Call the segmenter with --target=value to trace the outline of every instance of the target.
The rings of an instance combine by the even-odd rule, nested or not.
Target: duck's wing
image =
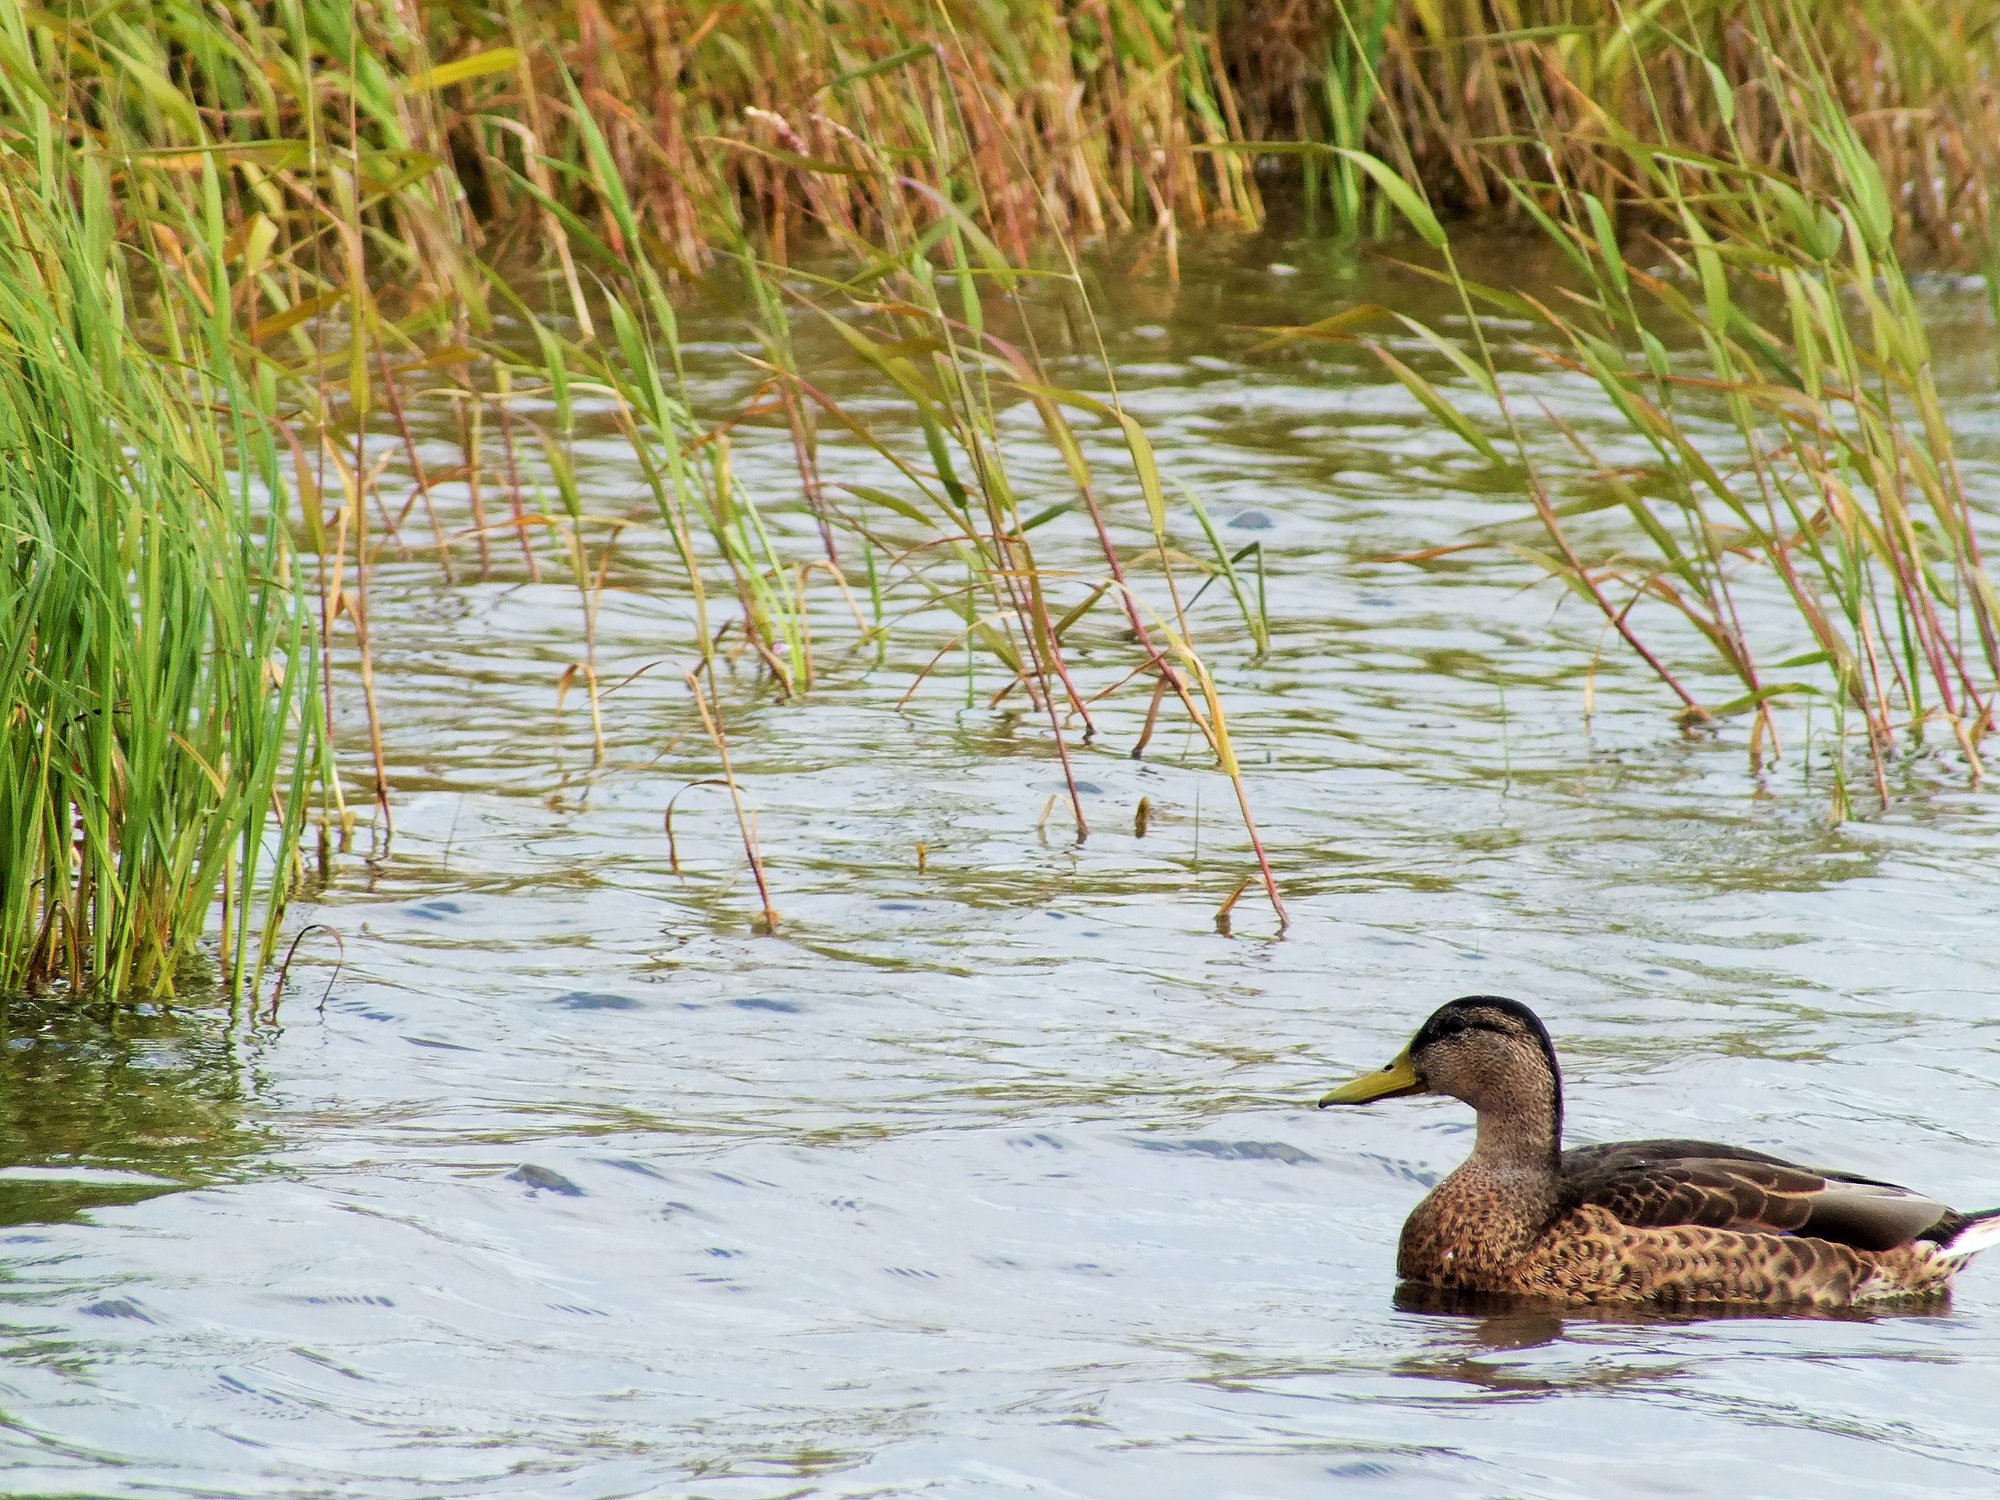
[[[1703,1141],[1657,1140],[1575,1148],[1562,1154],[1561,1171],[1569,1203],[1602,1207],[1633,1228],[1693,1225],[1817,1238],[1869,1251],[1884,1251],[1920,1238],[1947,1239],[1962,1217],[1929,1198],[1890,1183],[1800,1166],[1762,1153]]]

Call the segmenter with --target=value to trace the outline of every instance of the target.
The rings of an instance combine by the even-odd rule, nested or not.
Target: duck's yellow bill
[[[1343,1104],[1360,1104],[1420,1092],[1424,1087],[1415,1070],[1407,1048],[1386,1066],[1352,1081],[1328,1093],[1319,1100],[1319,1107]]]

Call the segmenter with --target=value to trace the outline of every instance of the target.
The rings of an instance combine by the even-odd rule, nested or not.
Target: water
[[[716,769],[685,692],[687,606],[636,542],[599,620],[605,680],[660,663],[607,700],[607,763],[556,682],[578,654],[575,596],[558,582],[441,583],[425,561],[387,564],[374,587],[396,835],[346,859],[305,919],[340,935],[313,934],[278,1016],[48,1017],[13,1009],[0,1073],[0,1482],[9,1493],[139,1496],[1292,1496],[1979,1495],[2000,1484],[2000,1264],[1974,1267],[1950,1310],[1868,1320],[1616,1320],[1398,1305],[1391,1264],[1402,1215],[1469,1144],[1464,1110],[1428,1100],[1321,1116],[1309,1104],[1326,1085],[1385,1060],[1436,1002],[1467,991],[1511,993],[1540,1006],[1568,1060],[1572,1137],[1706,1134],[1908,1182],[1969,1208],[2000,1202],[1999,801],[1936,749],[1897,760],[1892,811],[1830,829],[1825,760],[1791,723],[1787,757],[1753,772],[1738,734],[1679,736],[1663,692],[1607,647],[1584,713],[1597,628],[1497,552],[1426,571],[1370,564],[1509,515],[1471,462],[1351,348],[1251,357],[1235,327],[1292,321],[1410,288],[1306,245],[1211,244],[1179,293],[1138,279],[1106,288],[1112,353],[1173,477],[1201,493],[1228,538],[1264,544],[1275,645],[1259,663],[1218,590],[1196,612],[1295,922],[1280,940],[1252,888],[1224,936],[1213,914],[1250,865],[1227,787],[1179,726],[1131,761],[1144,695],[1113,698],[1078,766],[1093,837],[1036,822],[1061,783],[1042,726],[983,664],[969,709],[961,657],[895,706],[946,633],[919,617],[874,656],[841,656],[838,605],[822,604],[820,681],[786,706],[746,668],[722,679],[736,766],[759,821],[782,927],[767,936],[721,793],[688,791],[675,814],[685,875],[671,874],[660,819],[669,796]],[[1975,300],[1943,285],[1934,298],[1974,491],[1994,494],[2000,447]],[[692,319],[697,364],[718,402],[745,387],[724,312]],[[783,442],[745,432],[737,463],[763,494],[785,494]],[[1076,643],[1088,687],[1113,681],[1130,656],[1110,630]],[[631,488],[608,446],[588,455],[596,493]],[[1069,517],[1045,532],[1044,557],[1089,558]],[[1586,393],[1551,378],[1548,399],[1602,427]],[[1144,536],[1136,496],[1112,487],[1123,541]],[[1021,474],[1060,488],[1022,429]]]

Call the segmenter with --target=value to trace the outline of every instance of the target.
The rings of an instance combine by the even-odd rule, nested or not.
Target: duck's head
[[[1481,1112],[1552,1113],[1559,1133],[1561,1104],[1560,1071],[1549,1034],[1535,1013],[1518,1001],[1498,996],[1471,996],[1454,1000],[1436,1010],[1416,1033],[1408,1046],[1384,1067],[1333,1090],[1319,1100],[1320,1106],[1359,1104],[1411,1094],[1434,1093],[1459,1098]]]

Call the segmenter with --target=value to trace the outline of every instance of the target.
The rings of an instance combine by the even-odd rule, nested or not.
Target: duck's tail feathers
[[[2000,1247],[2000,1208],[1968,1216],[1966,1221],[1951,1237],[1940,1246],[1939,1258],[1964,1261],[1986,1250]]]

